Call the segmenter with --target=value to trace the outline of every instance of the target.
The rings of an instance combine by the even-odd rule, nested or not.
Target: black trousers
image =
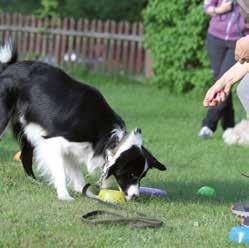
[[[211,64],[211,66],[215,80],[219,79],[229,68],[233,66],[236,62],[234,58],[234,53],[236,41],[228,41],[220,39],[208,34],[206,40],[206,45],[208,54]],[[234,116],[234,112],[232,98],[232,94],[230,94],[224,102],[215,107],[210,107],[207,112],[207,114],[202,123],[202,126],[208,126],[212,131],[216,130],[219,120],[221,121],[221,125],[224,130],[230,127],[233,127],[235,123]]]

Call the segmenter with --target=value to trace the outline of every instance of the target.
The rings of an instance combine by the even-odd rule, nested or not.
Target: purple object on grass
[[[140,194],[142,195],[151,196],[166,197],[167,197],[167,192],[164,190],[159,189],[155,188],[145,187],[140,187]]]

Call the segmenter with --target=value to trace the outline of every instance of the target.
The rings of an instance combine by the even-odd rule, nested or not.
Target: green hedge
[[[151,50],[151,51],[154,62],[154,69],[155,75],[153,79],[159,86],[165,86],[178,91],[188,91],[196,87],[202,88],[208,84],[212,83],[212,76],[210,70],[209,62],[206,54],[205,43],[205,38],[208,26],[208,17],[204,14],[203,5],[203,0],[150,0],[148,5],[144,12],[145,32],[145,47]]]
[[[69,16],[73,17],[77,19],[82,18],[107,20],[108,19],[118,21],[128,21],[133,22],[142,20],[142,11],[146,6],[149,0],[124,0],[122,1],[112,0],[50,0],[0,0],[0,8],[5,12],[15,12],[27,14],[33,13],[37,13],[37,9],[40,16],[44,16],[44,14],[49,14],[56,15],[64,17]]]

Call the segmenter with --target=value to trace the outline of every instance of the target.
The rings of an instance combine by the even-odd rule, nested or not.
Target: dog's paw
[[[85,185],[81,186],[83,185],[74,185],[73,190],[78,193],[82,193],[82,191]]]
[[[58,198],[59,200],[68,201],[72,201],[75,199],[69,195],[61,195],[59,196],[58,194]]]

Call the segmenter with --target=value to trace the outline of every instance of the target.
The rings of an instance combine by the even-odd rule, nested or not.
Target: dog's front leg
[[[63,155],[61,143],[59,138],[53,138],[45,141],[40,142],[36,147],[35,150],[36,155],[36,159],[38,162],[39,169],[43,172],[48,175],[50,181],[54,186],[57,192],[58,199],[63,200],[73,200],[73,199],[70,195],[67,189],[66,181],[65,164],[65,160]]]
[[[69,179],[73,188],[74,191],[80,193],[82,193],[82,189],[83,189],[85,185],[85,181],[80,169],[80,164],[69,158],[65,158],[64,162],[65,162],[64,166],[65,166],[66,175]]]

